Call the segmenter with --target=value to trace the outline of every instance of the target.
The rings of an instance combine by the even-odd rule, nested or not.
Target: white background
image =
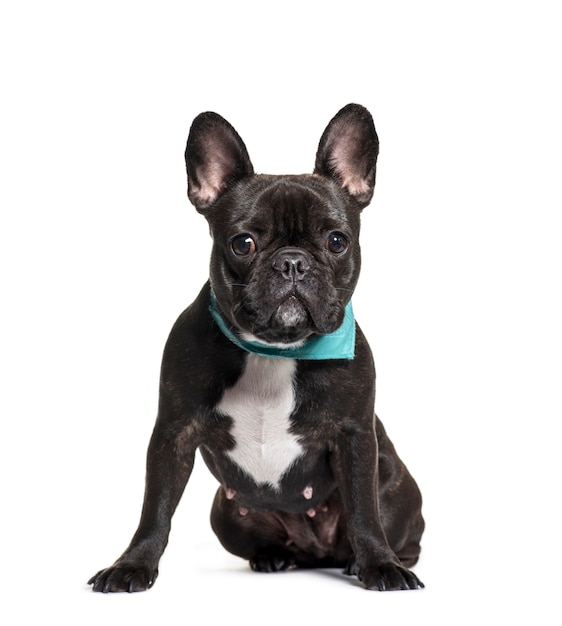
[[[1,510],[0,613],[5,624],[38,624],[52,618],[59,624],[260,623],[495,624],[521,623],[560,624],[560,484],[559,437],[561,366],[560,242],[562,117],[560,20],[555,1],[383,2],[285,0],[281,2],[26,2],[4,1],[0,10],[1,114],[0,118],[1,416],[0,450]],[[145,450],[155,417],[161,352],[173,320],[195,296],[206,277],[210,244],[205,221],[187,202],[183,152],[190,123],[197,113],[211,108],[226,117],[243,136],[259,173],[311,172],[318,140],[329,119],[348,102],[360,102],[372,111],[381,142],[377,189],[362,223],[363,273],[354,301],[355,315],[371,342],[378,369],[377,411],[424,493],[427,529],[417,573],[427,586],[423,592],[369,593],[335,571],[259,575],[222,549],[209,528],[208,513],[216,486],[200,459],[176,515],[156,587],[144,594],[93,595],[84,582],[122,553],[137,525],[142,497]]]

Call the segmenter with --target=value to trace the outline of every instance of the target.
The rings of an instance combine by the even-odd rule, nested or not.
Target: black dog
[[[370,113],[359,105],[347,105],[332,120],[321,137],[313,175],[275,176],[255,174],[244,143],[232,126],[216,113],[203,113],[194,120],[186,148],[189,199],[208,220],[213,240],[210,279],[192,305],[181,315],[172,330],[163,356],[158,417],[148,451],[145,499],[140,523],[129,547],[113,566],[99,572],[89,581],[95,591],[138,591],[151,587],[158,574],[158,563],[167,543],[171,519],[191,473],[197,448],[220,484],[211,513],[212,527],[227,550],[249,561],[253,570],[270,572],[297,567],[343,567],[370,589],[413,589],[424,586],[408,568],[418,561],[423,527],[420,492],[374,414],[375,372],[369,345],[354,320],[350,302],[360,271],[359,213],[372,200],[379,143]]]

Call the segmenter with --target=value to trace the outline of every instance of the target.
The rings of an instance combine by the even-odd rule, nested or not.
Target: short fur
[[[375,415],[375,369],[368,343],[357,325],[354,359],[300,360],[268,357],[246,353],[223,334],[209,312],[212,290],[222,317],[233,333],[268,345],[296,346],[339,329],[360,273],[360,212],[372,199],[379,142],[370,113],[359,105],[347,105],[331,120],[320,141],[313,174],[282,176],[256,175],[244,144],[232,126],[216,113],[203,113],[194,120],[186,148],[189,199],[209,222],[213,243],[209,282],[173,326],[163,356],[158,416],[148,450],[145,498],[140,524],[126,552],[111,566],[90,579],[95,591],[138,591],[150,587],[157,577],[159,560],[167,543],[171,519],[191,473],[197,448],[220,485],[211,512],[212,527],[226,549],[249,561],[255,571],[275,571],[298,567],[338,567],[358,576],[367,589],[414,589],[424,585],[408,568],[417,562],[423,528],[420,492]]]

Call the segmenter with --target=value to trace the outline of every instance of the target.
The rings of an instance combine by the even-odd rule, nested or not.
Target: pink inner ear
[[[370,187],[368,183],[364,179],[357,176],[350,175],[346,177],[342,175],[342,186],[347,189],[350,194],[354,196],[360,196],[366,194],[370,192]]]
[[[197,186],[194,186],[194,189],[201,203],[211,204],[217,197],[226,185],[225,174],[225,167],[218,159],[204,167],[198,168],[196,178],[201,183]]]
[[[227,188],[242,178],[253,174],[253,168],[244,143],[231,125],[218,114],[211,112],[207,112],[199,115],[194,121],[190,130],[185,155],[188,178],[188,193],[190,200],[201,213],[207,210]]]
[[[358,174],[354,171],[357,159],[353,149],[349,146],[355,146],[360,139],[357,134],[345,128],[345,133],[339,140],[335,142],[331,159],[335,172],[339,179],[342,187],[346,188],[351,195],[358,196],[370,192],[370,187],[366,179]]]

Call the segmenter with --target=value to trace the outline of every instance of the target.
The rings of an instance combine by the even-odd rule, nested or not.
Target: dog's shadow
[[[337,568],[318,568],[320,569],[307,570],[312,574],[313,574],[339,580],[344,582],[354,587],[361,588],[362,590],[363,586],[356,576],[347,574],[341,569]]]
[[[287,570],[272,573],[268,572],[255,572],[249,567],[241,566],[236,572],[253,576],[260,575],[273,577],[281,575],[286,576],[296,575],[321,578],[322,577],[343,582],[352,587],[363,589],[363,586],[356,576],[347,574],[340,568],[292,568]]]

